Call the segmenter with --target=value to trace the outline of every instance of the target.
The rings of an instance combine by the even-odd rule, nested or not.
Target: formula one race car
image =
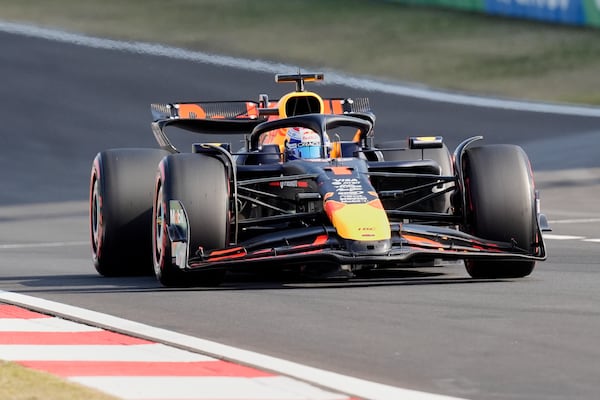
[[[130,148],[101,151],[93,162],[90,189],[90,224],[93,261],[98,272],[104,276],[129,275],[151,270],[152,264],[157,278],[165,286],[219,285],[227,272],[273,268],[348,277],[377,269],[411,267],[430,264],[437,260],[464,260],[468,274],[477,278],[516,278],[530,275],[536,262],[547,258],[541,232],[549,229],[540,208],[527,155],[518,145],[472,145],[482,137],[467,138],[450,154],[441,137],[409,137],[407,142],[374,143],[373,127],[375,120],[367,98],[324,98],[304,88],[306,82],[324,79],[322,74],[299,74],[276,76],[276,81],[296,83],[296,89],[275,101],[261,94],[258,101],[190,102],[152,105],[152,130],[161,149]],[[178,151],[164,132],[169,125],[202,134],[243,135],[245,146],[234,152],[229,143],[194,143],[190,154]]]

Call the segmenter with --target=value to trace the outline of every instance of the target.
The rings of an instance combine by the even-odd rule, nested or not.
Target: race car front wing
[[[342,265],[372,265],[378,268],[393,267],[411,267],[412,263],[438,259],[449,260],[486,259],[501,261],[513,261],[524,260],[538,261],[545,260],[547,256],[541,231],[538,227],[537,241],[534,245],[534,254],[518,247],[513,243],[486,240],[455,229],[444,227],[427,225],[394,223],[390,224],[391,234],[391,246],[381,246],[376,243],[367,243],[357,250],[343,238],[339,237],[333,227],[323,226],[309,227],[270,233],[229,248],[212,250],[188,248],[189,229],[185,210],[179,201],[172,200],[170,206],[178,216],[169,228],[169,234],[172,244],[173,261],[183,270],[230,269],[243,266],[272,265],[288,265],[332,262]]]

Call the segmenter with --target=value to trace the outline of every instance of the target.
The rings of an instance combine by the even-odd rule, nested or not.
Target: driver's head
[[[321,158],[321,139],[318,133],[306,128],[297,127],[287,129],[287,135],[285,147],[286,155],[288,160],[301,159],[316,159]],[[329,145],[327,135],[325,134],[326,145]]]

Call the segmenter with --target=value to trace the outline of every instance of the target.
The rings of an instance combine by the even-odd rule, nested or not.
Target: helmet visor
[[[321,158],[321,146],[300,146],[297,148],[297,152],[299,156],[299,158],[308,159],[314,159]]]

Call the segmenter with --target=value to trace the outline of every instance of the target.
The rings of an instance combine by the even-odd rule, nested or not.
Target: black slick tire
[[[211,155],[187,153],[170,155],[162,160],[157,173],[153,206],[152,225],[153,262],[155,275],[161,284],[168,287],[213,286],[219,285],[223,281],[225,273],[223,270],[207,270],[185,271],[172,262],[171,245],[167,229],[170,222],[169,200],[180,200],[186,211],[190,232],[189,252],[191,256],[199,247],[208,250],[225,248],[228,244],[229,218],[229,186],[228,173],[222,161]]]
[[[464,169],[467,225],[466,230],[475,236],[495,241],[511,242],[518,248],[530,253],[534,253],[537,231],[533,179],[528,157],[518,145],[488,145],[466,149],[464,160]],[[521,278],[532,273],[536,261],[496,261],[482,260],[465,260],[466,270],[472,278]]]
[[[93,162],[90,180],[89,213],[90,236],[93,264],[98,273],[104,276],[121,276],[147,274],[152,274],[151,244],[152,202],[155,172],[159,162],[168,152],[158,149],[132,149],[107,150],[98,153]]]

